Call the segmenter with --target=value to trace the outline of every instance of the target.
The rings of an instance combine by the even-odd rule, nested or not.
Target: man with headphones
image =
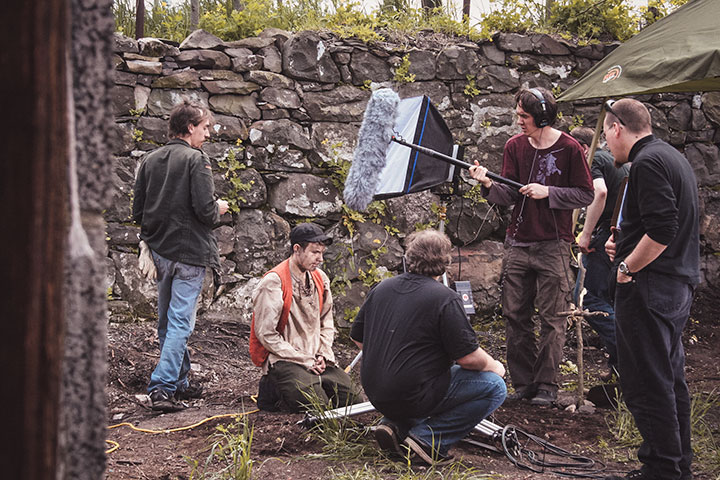
[[[591,204],[593,197],[593,182],[580,144],[568,134],[553,128],[557,115],[557,105],[551,93],[543,88],[521,89],[515,96],[517,120],[521,133],[510,138],[504,147],[502,175],[525,185],[519,189],[493,182],[486,174],[488,169],[476,163],[470,170],[471,177],[482,183],[482,194],[493,203],[506,206],[515,205],[506,232],[505,251],[501,280],[503,315],[506,321],[507,362],[515,393],[507,397],[509,401],[529,400],[532,405],[549,406],[557,400],[559,366],[565,341],[566,319],[557,313],[567,310],[570,300],[570,245],[573,240],[572,210]],[[533,316],[536,309],[540,324],[540,336],[536,339]]]

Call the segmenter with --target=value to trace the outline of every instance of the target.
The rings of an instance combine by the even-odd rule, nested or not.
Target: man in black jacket
[[[693,170],[686,158],[671,146],[652,135],[650,114],[642,103],[631,99],[624,99],[606,103],[607,116],[604,122],[604,133],[617,165],[632,162],[617,238],[611,237],[606,244],[606,251],[617,267],[615,295],[616,331],[621,385],[624,399],[643,438],[637,454],[643,468],[629,473],[626,478],[637,480],[691,480],[690,401],[684,373],[684,352],[682,342],[682,332],[688,318],[695,286],[699,281],[699,246],[698,191]]]
[[[187,342],[194,328],[197,301],[202,288],[206,267],[219,269],[219,257],[217,243],[212,231],[228,208],[227,201],[215,200],[211,165],[208,158],[200,149],[205,140],[209,138],[210,112],[201,105],[185,102],[173,108],[169,123],[170,142],[148,154],[143,161],[138,172],[134,189],[133,220],[141,225],[140,238],[149,246],[157,271],[158,299],[158,335],[161,352],[159,361],[151,376],[148,389],[153,409],[167,412],[182,409],[180,400],[199,396],[201,388],[189,386],[190,359],[187,349]]]

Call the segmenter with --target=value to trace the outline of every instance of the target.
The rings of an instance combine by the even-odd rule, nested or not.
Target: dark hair
[[[557,104],[553,95],[547,89],[540,87],[534,88],[544,99],[545,108],[543,111],[543,102],[529,89],[521,89],[515,96],[516,107],[519,104],[526,112],[532,116],[537,127],[540,127],[543,119],[546,119],[548,126],[553,126],[557,119]]]
[[[447,235],[435,230],[428,229],[413,233],[407,237],[405,256],[408,272],[434,277],[444,273],[451,260],[451,251],[452,245]]]
[[[589,147],[592,143],[592,140],[594,136],[594,130],[588,127],[584,127],[578,126],[571,130],[570,135],[578,141],[581,145]]]
[[[205,119],[211,116],[209,110],[201,104],[185,100],[181,103],[175,106],[171,112],[168,129],[168,136],[171,138],[176,138],[189,134],[189,125],[197,126]]]
[[[304,251],[311,242],[305,241],[301,241],[293,244],[291,241],[290,248],[290,256],[294,255],[295,251],[294,250],[294,245],[299,245],[300,249]],[[320,242],[315,242],[318,243]]]
[[[606,117],[605,122],[612,122],[622,117],[622,122],[629,132],[634,133],[641,133],[651,129],[651,117],[648,109],[644,104],[634,99],[625,98],[612,103],[612,109],[617,115],[610,112],[606,112]]]

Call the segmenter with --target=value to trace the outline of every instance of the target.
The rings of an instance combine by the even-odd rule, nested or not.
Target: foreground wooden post
[[[3,413],[3,425],[0,436],[2,446],[2,477],[9,479],[38,480],[54,479],[57,457],[58,409],[64,323],[62,290],[65,240],[67,229],[67,175],[68,161],[66,55],[69,42],[67,4],[65,0],[39,0],[35,1],[13,1],[3,4],[4,23],[0,35],[3,53],[0,57],[0,89],[3,93],[3,126],[0,130],[2,169],[0,176],[0,220],[5,230],[0,261],[0,290],[3,296],[3,320],[0,329],[0,363],[3,367],[3,379],[0,383],[0,409]]]

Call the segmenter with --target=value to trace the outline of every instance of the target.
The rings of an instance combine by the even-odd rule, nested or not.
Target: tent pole
[[[595,129],[594,135],[588,152],[588,156],[587,161],[589,166],[591,166],[599,141],[602,131],[603,124],[606,112],[605,107],[605,99],[602,104],[600,113],[597,122]]]
[[[589,166],[591,168],[593,160],[602,131],[603,124],[606,112],[605,109],[605,98],[602,104],[601,109],[596,125],[593,138],[590,146],[588,152],[586,160]],[[573,213],[573,228],[570,230],[574,232],[578,217],[579,217],[580,209],[575,209]]]

